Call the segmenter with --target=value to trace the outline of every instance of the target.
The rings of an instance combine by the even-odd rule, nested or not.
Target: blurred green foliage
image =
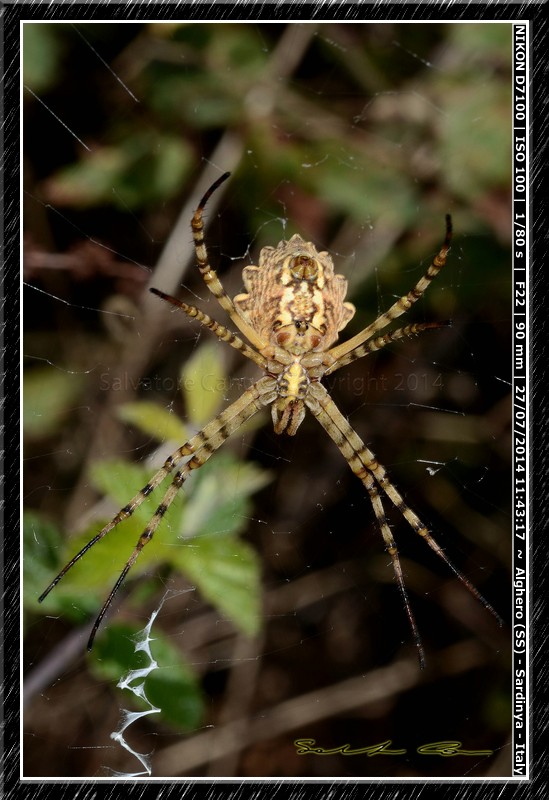
[[[101,109],[110,114],[100,140],[94,140],[91,152],[84,151],[48,176],[48,194],[56,204],[78,207],[112,205],[133,210],[175,197],[195,170],[203,134],[234,128],[243,139],[250,157],[241,163],[241,180],[252,189],[244,197],[250,214],[257,206],[257,195],[262,196],[263,214],[270,212],[264,188],[286,181],[328,201],[332,212],[351,215],[358,223],[388,215],[391,224],[409,224],[429,172],[436,171],[448,195],[465,200],[497,186],[507,186],[510,176],[510,83],[504,76],[509,67],[511,25],[429,25],[421,39],[415,26],[395,26],[401,41],[401,60],[388,60],[389,42],[373,38],[374,29],[360,25],[350,38],[336,26],[319,26],[312,39],[312,58],[317,58],[317,75],[279,85],[269,76],[268,55],[276,32],[274,26],[175,23],[170,25],[135,26],[135,34],[115,64],[116,76],[140,98],[138,103],[120,89],[117,106]],[[24,67],[26,85],[35,91],[46,91],[67,65],[69,48],[108,47],[111,32],[100,25],[76,25],[83,40],[64,26],[28,25]],[[434,44],[447,52],[448,67],[422,71],[422,53]],[[380,89],[357,109],[356,95],[377,80]],[[429,165],[411,162],[408,155],[418,149],[429,153]],[[108,104],[113,87],[93,103]],[[336,81],[347,72],[347,95]]]
[[[27,371],[25,375],[23,393],[23,427],[24,435],[36,439],[46,438],[59,432],[69,413],[70,409],[82,394],[85,388],[86,383],[82,376],[70,374],[62,370],[54,369],[50,366],[40,366]]]

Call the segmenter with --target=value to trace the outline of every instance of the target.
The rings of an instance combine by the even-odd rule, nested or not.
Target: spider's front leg
[[[206,285],[229,316],[233,322],[255,348],[260,351],[268,344],[262,340],[254,329],[241,313],[231,298],[226,292],[214,269],[210,265],[204,237],[204,229],[203,212],[210,197],[223,182],[229,177],[230,173],[226,172],[211,185],[200,201],[191,221],[192,232],[198,266]]]
[[[452,224],[451,217],[448,213],[446,217],[446,235],[442,246],[423,276],[407,294],[401,297],[385,312],[378,316],[376,320],[349,340],[330,349],[327,353],[330,360],[330,366],[326,373],[328,374],[353,360],[366,354],[371,350],[361,346],[389,324],[409,310],[423,295],[431,283],[445,265],[450,246],[452,234]],[[423,329],[431,326],[425,325]]]

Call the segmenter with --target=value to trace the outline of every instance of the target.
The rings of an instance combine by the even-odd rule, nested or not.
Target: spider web
[[[406,321],[453,318],[453,325],[362,359],[327,381],[333,397],[448,554],[497,609],[506,609],[509,528],[510,230],[508,185],[504,140],[491,141],[494,120],[511,111],[498,75],[508,69],[501,25],[434,24],[425,38],[418,23],[244,25],[171,23],[165,28],[80,21],[60,29],[57,25],[26,27],[25,49],[42,45],[54,62],[50,84],[29,70],[23,94],[28,105],[24,303],[27,437],[25,502],[33,513],[31,540],[47,541],[50,520],[61,521],[65,531],[81,531],[121,507],[99,497],[89,472],[95,462],[114,457],[145,466],[151,476],[167,455],[152,435],[130,429],[115,414],[122,401],[152,400],[177,419],[187,410],[198,419],[205,391],[183,398],[179,370],[193,358],[217,375],[202,346],[212,338],[144,291],[149,284],[186,298],[223,323],[227,321],[193,269],[190,217],[202,190],[227,168],[236,175],[208,205],[206,239],[212,263],[231,297],[241,290],[241,267],[257,261],[259,250],[297,232],[331,253],[358,310],[348,332],[357,332],[415,284],[442,243],[445,212],[454,214],[455,238],[447,266]],[[159,585],[175,593],[164,603],[163,591],[148,596],[144,578],[142,607],[124,592],[105,629],[121,615],[154,636],[162,634],[183,653],[208,699],[201,721],[185,733],[168,721],[134,719],[131,752],[151,752],[152,777],[183,775],[206,777],[472,777],[508,775],[507,636],[440,565],[397,514],[389,514],[428,659],[427,674],[420,674],[405,616],[368,496],[313,418],[306,420],[295,438],[275,437],[269,424],[241,431],[229,442],[228,492],[245,492],[250,461],[266,476],[259,494],[234,508],[245,543],[260,555],[264,626],[251,638],[200,596],[189,576],[165,573],[160,559],[149,568]],[[44,617],[26,600],[30,621],[26,646],[29,680],[25,774],[29,777],[136,775],[126,753],[107,744],[125,700],[114,692],[116,682],[81,659],[92,606],[83,599],[80,611],[66,607]],[[255,378],[255,370],[214,339],[224,358],[215,386],[222,408]],[[464,749],[494,754],[431,758],[417,753],[418,746],[444,740],[463,742]],[[169,117],[182,58],[188,79],[187,116]],[[348,757],[338,750],[388,742],[406,755]],[[212,510],[212,496],[197,477],[183,491],[203,493],[194,518]],[[46,154],[38,145],[37,125],[64,138]],[[335,752],[329,757],[295,753],[297,738]],[[245,102],[239,107],[230,81],[245,82]],[[273,142],[273,163],[259,137],[265,125]],[[246,115],[249,132],[240,130],[230,103]],[[217,65],[216,81],[204,69],[206,55]],[[127,114],[136,135],[120,135]],[[150,135],[153,116],[166,137]],[[52,711],[63,722],[52,736]],[[133,545],[122,529],[109,535]],[[171,178],[180,171],[181,188],[175,192]],[[181,126],[193,144],[182,149]],[[148,80],[159,88],[152,100]]]

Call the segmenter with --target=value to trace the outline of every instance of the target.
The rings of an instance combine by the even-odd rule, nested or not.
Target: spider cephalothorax
[[[246,266],[243,271],[244,293],[230,299],[209,263],[203,235],[203,210],[212,192],[229,176],[227,172],[213,184],[203,197],[192,219],[193,236],[198,266],[206,284],[248,343],[197,308],[155,289],[151,291],[195,319],[259,366],[264,374],[234,402],[170,456],[163,466],[125,507],[66,565],[40,597],[41,602],[72,566],[97,542],[133,512],[169,474],[176,470],[173,480],[134,548],[119,578],[104,604],[93,627],[88,644],[91,649],[96,632],[118,589],[143,548],[152,538],[167,510],[191,471],[202,466],[233,432],[264,407],[271,405],[274,431],[294,436],[308,409],[327,432],[367,491],[390,558],[412,630],[421,665],[424,661],[422,645],[407,595],[396,545],[385,514],[382,497],[388,498],[410,525],[448,565],[464,585],[499,619],[496,613],[465,576],[454,567],[417,515],[406,503],[389,478],[386,471],[341,413],[320,381],[322,377],[398,339],[413,336],[428,329],[439,328],[446,323],[414,323],[379,336],[378,332],[404,313],[420,298],[446,262],[451,236],[451,221],[448,215],[445,242],[424,275],[411,290],[369,325],[346,342],[333,346],[340,332],[354,315],[354,305],[344,301],[348,283],[343,276],[335,273],[332,258],[296,234],[276,247],[263,247],[257,266]]]

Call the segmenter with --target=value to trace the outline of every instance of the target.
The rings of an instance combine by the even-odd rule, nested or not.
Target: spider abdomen
[[[280,347],[295,355],[327,350],[354,314],[354,305],[343,301],[347,291],[347,282],[342,275],[335,274],[333,262],[328,252],[319,252],[311,242],[307,242],[296,234],[288,241],[281,241],[276,248],[266,247],[261,251],[258,266],[246,266],[243,271],[243,279],[246,293],[234,297],[234,305],[254,329],[266,346]]]

